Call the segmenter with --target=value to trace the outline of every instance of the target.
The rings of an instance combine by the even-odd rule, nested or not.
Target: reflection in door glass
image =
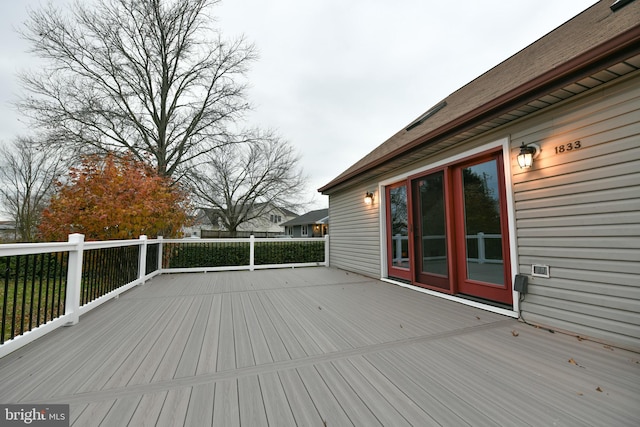
[[[500,194],[498,184],[499,179],[496,159],[463,169],[464,205],[467,276],[469,279],[496,284],[503,285],[504,281],[501,226],[500,221]]]
[[[391,249],[392,253],[392,265],[396,267],[409,268],[408,247],[408,222],[407,193],[406,186],[405,185],[390,189],[390,202],[391,230],[392,245]]]
[[[447,276],[447,249],[445,221],[444,174],[442,171],[420,179],[418,182],[420,207],[420,220],[421,224],[420,233],[422,251],[422,272],[440,275]]]

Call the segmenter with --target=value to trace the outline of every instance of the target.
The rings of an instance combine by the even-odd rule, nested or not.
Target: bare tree
[[[63,165],[62,158],[56,150],[51,147],[47,148],[31,139],[19,138],[9,147],[0,147],[0,199],[3,203],[4,211],[15,221],[18,240],[25,242],[31,242],[35,240],[36,226],[40,223],[41,214],[54,190],[54,185],[60,175]]]
[[[56,140],[81,147],[84,152],[109,151],[129,151],[140,160],[153,162],[161,175],[172,176],[182,173],[183,166],[224,143],[235,140],[228,137],[229,126],[236,122],[249,107],[246,101],[244,76],[248,66],[256,57],[254,47],[241,37],[233,40],[224,40],[219,32],[209,26],[214,20],[207,13],[219,0],[96,0],[89,2],[77,2],[66,12],[52,6],[31,12],[22,35],[31,44],[33,53],[51,64],[40,71],[21,74],[21,81],[28,94],[16,104],[38,126],[56,134]]]
[[[300,158],[289,143],[270,132],[255,133],[253,140],[245,143],[225,145],[208,154],[206,162],[192,172],[190,177],[193,191],[201,206],[215,210],[225,229],[234,234],[240,225],[265,216],[276,208],[285,208],[291,210],[303,207],[300,195],[304,192],[307,180],[298,166]]]

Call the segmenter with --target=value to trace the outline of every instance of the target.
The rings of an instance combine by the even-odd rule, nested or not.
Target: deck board
[[[204,425],[244,426],[403,425],[640,425],[640,354],[536,328],[505,317],[329,267],[257,271],[161,275],[84,315],[76,326],[59,329],[0,359],[0,401],[15,403],[70,403],[73,426]]]
[[[260,386],[262,391],[262,395],[268,423],[272,426],[281,426],[283,427],[296,425],[294,417],[288,402],[281,382],[277,372],[270,372],[259,375]]]

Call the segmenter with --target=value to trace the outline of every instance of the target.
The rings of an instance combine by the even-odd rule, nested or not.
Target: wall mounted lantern
[[[374,194],[371,192],[366,192],[364,198],[364,203],[367,205],[372,205],[373,203],[374,198]]]
[[[536,144],[526,144],[522,143],[520,147],[520,152],[517,156],[517,161],[521,169],[527,169],[531,168],[533,164],[533,160],[539,155],[540,149]]]

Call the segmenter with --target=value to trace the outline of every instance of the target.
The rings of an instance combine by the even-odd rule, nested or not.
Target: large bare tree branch
[[[241,224],[263,217],[273,209],[282,208],[297,210],[304,207],[300,196],[305,190],[306,178],[298,167],[299,159],[291,145],[271,132],[252,131],[246,134],[242,143],[228,143],[214,150],[206,156],[207,161],[195,168],[190,175],[192,189],[202,207],[215,209],[225,228],[234,233]]]
[[[37,126],[65,137],[58,139],[86,151],[129,151],[142,161],[151,159],[162,175],[181,175],[186,164],[235,138],[229,138],[229,129],[250,107],[245,99],[246,89],[244,78],[250,63],[256,59],[255,48],[242,37],[234,40],[225,40],[208,24],[213,21],[208,14],[218,0],[97,0],[86,5],[78,2],[66,13],[52,6],[31,12],[22,35],[31,44],[32,52],[47,61],[48,66],[36,72],[21,74],[21,80],[27,93],[17,104]]]

